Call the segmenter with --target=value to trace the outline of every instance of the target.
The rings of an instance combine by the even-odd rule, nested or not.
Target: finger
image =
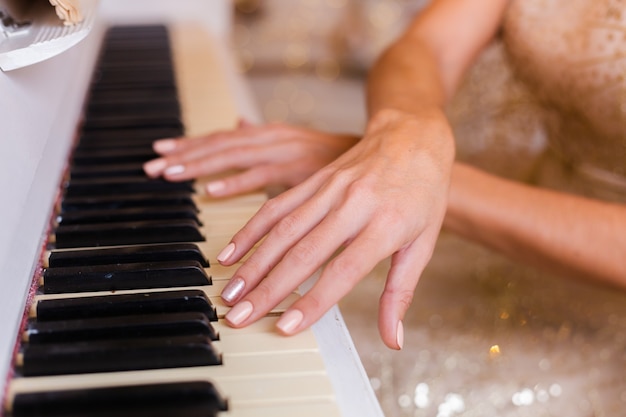
[[[210,182],[206,184],[206,192],[213,197],[224,197],[254,191],[274,184],[281,183],[282,174],[290,171],[290,164],[276,165],[270,165],[268,164],[254,167],[237,174],[232,175],[216,180]]]
[[[175,170],[172,167],[165,169],[163,174],[166,179],[176,181],[185,178],[185,179],[196,178],[220,173],[232,170],[238,170],[271,163],[276,158],[276,154],[280,154],[284,152],[281,146],[271,147],[259,146],[255,145],[238,146],[223,150],[219,152],[208,154],[203,154],[194,159],[186,159],[185,163],[178,164],[182,168]]]
[[[161,155],[166,155],[177,152],[186,145],[189,140],[185,140],[181,137],[177,138],[170,138],[157,140],[153,142],[152,147],[155,152]]]
[[[206,155],[209,155],[218,151],[223,147],[232,146],[233,141],[232,138],[242,134],[237,132],[224,132],[220,131],[205,136],[194,138],[188,138],[184,137],[160,139],[153,142],[152,149],[163,157],[147,162],[143,167],[147,175],[154,178],[162,175],[166,169],[170,168],[170,174],[174,173],[178,171],[183,172],[185,163],[190,160],[201,158]]]
[[[281,295],[285,296],[301,282],[302,273],[306,276],[312,274],[321,264],[346,239],[341,236],[335,239],[336,243],[333,244],[327,233],[322,232],[322,239],[327,247],[317,251],[316,247],[321,244],[315,239],[321,232],[311,233],[312,238],[301,239],[316,227],[322,220],[328,211],[332,200],[326,196],[322,196],[316,201],[311,200],[281,218],[269,232],[265,239],[237,270],[222,292],[222,298],[227,305],[231,305],[237,302],[244,296],[259,285],[262,285],[258,292],[263,300],[260,304],[261,308],[272,308],[271,301],[280,301]],[[282,281],[280,286],[283,291],[274,291],[271,298],[263,295],[265,289],[274,285],[275,276],[279,276]],[[234,243],[225,250],[232,252],[236,247]],[[218,260],[222,261],[221,256],[230,254],[219,253]],[[282,273],[286,268],[289,273]],[[327,228],[321,227],[323,232]]]
[[[289,308],[277,323],[278,330],[285,335],[292,335],[308,327],[317,321],[327,311],[354,288],[358,282],[370,272],[380,261],[388,256],[392,246],[381,242],[380,233],[369,228],[357,236],[350,244],[325,267],[317,283],[304,295]]]
[[[238,261],[277,224],[279,220],[286,218],[285,223],[292,221],[290,215],[299,207],[306,203],[312,206],[318,204],[319,215],[323,216],[325,199],[332,199],[332,194],[320,185],[325,181],[328,173],[320,170],[304,182],[265,202],[256,214],[250,218],[246,224],[234,235],[230,242],[217,257],[218,261],[224,265],[232,265]],[[324,193],[328,193],[328,197],[324,197]]]
[[[327,217],[309,233],[293,245],[287,245],[288,250],[284,256],[275,258],[276,266],[257,276],[246,276],[246,271],[253,274],[258,271],[247,270],[247,262],[236,272],[237,279],[242,279],[249,288],[253,288],[238,304],[243,304],[249,308],[245,317],[235,312],[226,316],[227,321],[234,327],[242,327],[263,316],[294,290],[323,264],[361,224],[357,223],[348,224],[350,211],[344,210],[342,215],[337,212]],[[276,244],[271,245],[264,245],[273,238],[269,235],[265,242],[252,256],[257,256],[264,246],[274,249]],[[264,253],[259,259],[268,260]],[[342,224],[343,228],[338,228],[336,224]],[[252,266],[257,266],[256,258]]]
[[[384,289],[379,302],[379,316],[378,325],[380,334],[383,341],[388,347],[399,350],[403,348],[404,338],[404,332],[403,319],[412,302],[416,286],[423,271],[431,256],[432,252],[429,245],[423,244],[429,237],[422,235],[409,246],[395,253],[391,259],[391,267],[389,271]]]

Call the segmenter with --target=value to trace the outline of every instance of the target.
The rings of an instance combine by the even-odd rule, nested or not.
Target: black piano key
[[[62,211],[76,210],[118,208],[140,207],[165,206],[177,205],[191,207],[196,207],[188,191],[164,193],[156,192],[147,192],[131,194],[116,194],[89,196],[65,196],[60,205]]]
[[[58,226],[55,231],[54,237],[56,249],[66,248],[111,246],[159,243],[188,242],[197,242],[205,240],[198,228],[198,224],[195,220],[183,219],[173,220],[152,220],[132,222],[117,223]]]
[[[209,338],[201,335],[156,338],[108,340],[100,341],[67,343],[49,344],[24,344],[18,361],[22,361],[19,368],[23,376],[36,376],[125,371],[217,365],[221,365],[221,356],[214,348]]]
[[[138,115],[140,116],[117,117],[93,119],[84,120],[83,128],[86,130],[112,129],[129,128],[157,127],[182,129],[182,122],[178,116],[151,115],[145,116]]]
[[[114,55],[136,51],[141,51],[155,58],[159,58],[166,57],[171,59],[171,52],[169,49],[169,38],[167,34],[163,35],[160,34],[156,36],[152,35],[144,36],[140,39],[130,37],[122,38],[114,38],[116,37],[107,38],[106,43],[101,51],[103,59],[100,61],[105,64],[117,63],[121,61],[116,60]]]
[[[212,280],[206,273],[201,264],[195,261],[171,261],[167,262],[136,263],[113,265],[100,265],[52,268],[45,269],[43,273],[43,285],[39,288],[46,294],[71,293],[94,291],[112,291],[134,289],[178,287],[210,285]]]
[[[168,102],[178,102],[176,88],[170,88],[147,89],[135,90],[109,90],[95,91],[91,92],[87,103],[88,109],[93,108],[115,108],[115,105],[127,106],[131,106],[137,103],[146,103],[153,102],[157,103]],[[150,131],[150,128],[145,129]]]
[[[158,88],[172,88],[175,84],[175,80],[173,72],[169,69],[165,71],[156,69],[153,71],[148,71],[144,68],[138,68],[128,67],[121,70],[107,70],[101,69],[94,72],[91,87],[92,91],[106,90],[111,89],[132,89],[136,90]],[[130,58],[139,59],[143,55],[146,60],[150,60],[149,51],[134,52],[123,53]],[[120,59],[124,55],[120,55]]]
[[[136,97],[122,102],[118,101],[112,102],[90,102],[87,107],[85,117],[88,118],[106,115],[142,114],[159,112],[163,111],[169,114],[180,114],[180,106],[177,98],[158,96],[150,100],[145,99],[143,101]]]
[[[143,385],[131,385],[111,387],[24,393],[18,394],[13,398],[11,413],[13,417],[170,417],[216,417],[218,412],[228,410],[228,403],[210,381],[190,381],[188,382],[162,383]]]
[[[186,290],[166,291],[82,297],[38,300],[36,304],[36,321],[45,321],[113,317],[127,315],[146,314],[162,314],[184,312],[195,312],[202,313],[211,321],[217,321],[217,314],[216,309],[203,291],[195,289]]]
[[[100,223],[123,222],[128,222],[148,220],[187,219],[193,220],[200,224],[195,210],[184,207],[172,206],[163,206],[159,207],[128,208],[124,209],[112,209],[72,211],[61,214],[57,216],[56,220],[59,225],[94,224]]]
[[[142,38],[147,37],[157,37],[155,36],[163,37],[168,36],[168,30],[166,26],[161,24],[129,24],[127,25],[120,25],[109,27],[105,36],[107,42],[114,39],[119,39],[125,41],[128,39],[138,41]]]
[[[139,162],[140,163],[124,163],[120,164],[116,163],[110,164],[86,165],[78,166],[72,166],[69,172],[69,176],[71,179],[84,178],[93,178],[98,177],[102,178],[109,177],[124,177],[145,175],[143,168],[143,163]]]
[[[30,322],[24,333],[25,338],[30,344],[51,343],[67,343],[87,341],[121,339],[182,336],[189,335],[203,335],[212,340],[218,340],[217,333],[206,316],[201,313],[189,312],[155,315],[132,315],[106,318],[76,319],[58,321]]]
[[[177,182],[169,182],[160,178],[156,179],[152,179],[145,176],[134,176],[131,177],[82,178],[71,179],[65,189],[65,196],[69,197],[80,196],[90,196],[114,194],[128,194],[152,192],[161,192],[161,193],[181,191],[191,193],[195,192],[191,181]]]
[[[94,130],[82,132],[79,141],[79,147],[98,146],[104,147],[108,144],[113,147],[135,146],[139,144],[151,144],[154,140],[162,138],[169,138],[181,136],[183,132],[182,128],[164,127],[149,127],[139,129],[127,128]]]
[[[90,166],[96,164],[131,163],[144,162],[158,157],[159,155],[149,148],[139,147],[140,148],[114,149],[81,149],[80,146],[74,153],[72,159],[72,165],[77,166],[86,165]]]
[[[171,244],[138,245],[93,249],[54,251],[49,255],[47,262],[47,267],[62,267],[77,266],[100,265],[130,263],[140,263],[162,261],[195,261],[199,263],[204,267],[209,267],[209,263],[197,245],[190,243],[175,243]]]

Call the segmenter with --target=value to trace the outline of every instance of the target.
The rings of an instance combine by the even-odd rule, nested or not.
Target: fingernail
[[[173,139],[163,139],[155,142],[154,141],[153,147],[156,152],[161,153],[166,153],[171,151],[175,149],[177,145],[177,140]]]
[[[155,159],[144,164],[143,168],[146,173],[151,176],[156,176],[160,175],[164,168],[166,167],[167,163],[165,159],[159,158],[160,159]]]
[[[221,297],[225,302],[231,303],[240,297],[245,287],[245,281],[239,277],[231,279],[221,292]]]
[[[185,171],[185,167],[182,165],[175,165],[166,169],[164,172],[167,175],[175,175],[183,173]]]
[[[217,259],[220,263],[223,262],[227,261],[230,256],[234,253],[235,249],[235,244],[231,242],[217,255]]]
[[[398,321],[396,338],[397,344],[400,350],[403,348],[404,338],[404,334],[403,325],[402,320]]]
[[[232,307],[229,311],[225,316],[225,319],[232,325],[237,326],[249,317],[253,310],[253,306],[251,302],[247,301],[244,301]]]
[[[221,191],[225,188],[226,185],[224,181],[219,180],[217,181],[209,182],[206,186],[207,192],[211,195],[219,195]]]
[[[280,318],[276,324],[276,327],[282,332],[286,334],[290,334],[302,321],[304,316],[300,310],[296,309],[292,309],[282,314],[281,318]]]

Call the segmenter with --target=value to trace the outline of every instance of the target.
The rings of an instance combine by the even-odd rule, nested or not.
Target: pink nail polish
[[[161,139],[163,140],[156,141],[153,146],[154,146],[155,151],[161,153],[166,153],[171,151],[175,149],[178,142],[174,139]]]
[[[165,169],[164,173],[168,175],[175,175],[183,173],[185,171],[185,167],[182,165],[175,165]]]
[[[233,302],[240,297],[245,287],[245,282],[241,277],[236,277],[231,279],[221,292],[221,298],[225,301],[229,303]]]
[[[159,158],[148,162],[144,165],[144,170],[147,174],[151,176],[155,176],[160,175],[164,168],[166,167],[167,163],[164,159]]]
[[[209,195],[220,195],[221,191],[225,189],[225,185],[224,181],[218,180],[216,181],[210,182],[206,185],[206,189]]]
[[[234,252],[236,247],[235,248],[235,244],[231,242],[217,255],[217,260],[221,263],[227,261]]]
[[[247,301],[242,302],[237,304],[225,315],[225,319],[232,325],[236,326],[243,322],[249,317],[253,310],[253,306],[251,302]]]
[[[398,321],[396,338],[397,344],[400,350],[403,348],[404,336],[403,324],[401,320],[399,321]]]
[[[291,334],[297,327],[302,321],[304,317],[302,311],[295,309],[284,312],[281,317],[276,324],[276,327],[283,333],[287,334]]]

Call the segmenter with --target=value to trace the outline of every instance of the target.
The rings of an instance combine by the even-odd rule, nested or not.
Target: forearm
[[[375,118],[379,112],[386,110],[395,110],[410,114],[417,114],[424,108],[434,107],[441,108],[454,94],[465,73],[476,57],[494,37],[499,27],[508,0],[434,0],[419,13],[400,38],[387,49],[372,67],[367,85],[368,111],[370,118]]]
[[[618,205],[533,187],[496,177],[460,163],[454,164],[444,228],[499,251],[513,259],[569,276],[595,278],[626,287],[626,264],[623,259],[626,254],[626,207]]]
[[[388,49],[384,53],[371,69],[367,84],[367,105],[368,113],[372,118],[384,110],[395,110],[410,114],[415,114],[425,107],[431,107],[442,108],[446,101],[446,95],[442,79],[434,55],[426,44],[418,40],[411,39],[411,35],[407,34]]]

